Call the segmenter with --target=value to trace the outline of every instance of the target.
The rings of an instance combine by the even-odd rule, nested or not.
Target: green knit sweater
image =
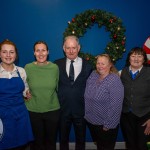
[[[39,112],[39,113],[51,111],[56,110],[58,110],[60,107],[57,95],[57,89],[59,77],[59,70],[56,64],[50,62],[46,65],[42,66],[35,65],[33,61],[33,63],[27,64],[25,67],[25,68],[27,75],[27,80],[31,94],[32,94],[32,98],[25,102],[28,110],[34,112]]]

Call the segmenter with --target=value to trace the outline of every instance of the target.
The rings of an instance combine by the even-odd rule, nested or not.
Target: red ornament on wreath
[[[91,20],[94,24],[95,20],[95,16],[94,15],[91,17]]]
[[[75,20],[76,19],[72,18],[72,22],[75,22]]]
[[[116,33],[113,37],[115,40],[117,37]]]
[[[112,23],[113,23],[113,19],[110,19],[109,22]]]
[[[122,41],[122,45],[126,44],[125,43],[125,41]]]

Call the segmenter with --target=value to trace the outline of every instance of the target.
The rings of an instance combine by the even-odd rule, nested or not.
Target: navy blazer
[[[92,70],[92,65],[89,64],[87,60],[82,59],[82,68],[80,73],[77,77],[73,85],[71,85],[71,83],[67,74],[66,69],[66,58],[62,58],[62,59],[57,60],[54,62],[58,65],[59,69],[59,76],[58,93],[58,97],[60,102],[61,110],[61,115],[64,116],[70,116],[68,115],[75,117],[83,117],[84,115],[84,95],[86,83],[86,81],[93,69]]]

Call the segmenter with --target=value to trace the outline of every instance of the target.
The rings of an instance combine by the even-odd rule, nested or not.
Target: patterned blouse
[[[106,76],[103,80],[98,80],[100,79],[100,75],[95,71],[93,71],[89,77],[86,84],[85,95],[84,94],[85,100],[85,119],[90,123],[96,125],[102,125],[106,128],[110,129],[117,128],[115,127],[119,124],[122,107],[123,100],[124,94],[124,89],[121,81],[119,76],[115,74],[112,73]]]

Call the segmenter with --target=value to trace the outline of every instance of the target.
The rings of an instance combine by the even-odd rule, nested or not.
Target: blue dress
[[[24,87],[25,89],[24,83],[20,76],[19,72],[17,72],[19,77],[14,77],[10,79],[4,78],[0,78],[0,150],[9,149],[9,148],[13,148],[24,145],[33,140],[33,136],[31,126],[29,117],[28,112],[24,103],[23,95]]]

